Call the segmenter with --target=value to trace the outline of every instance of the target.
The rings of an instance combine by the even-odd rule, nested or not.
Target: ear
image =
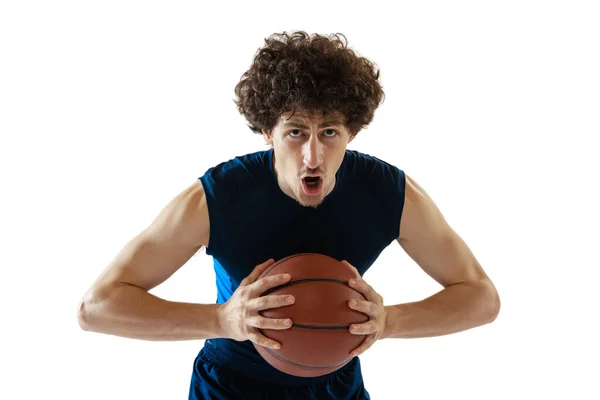
[[[266,142],[266,144],[268,144],[271,146],[273,146],[273,138],[271,134],[268,130],[264,129],[261,130],[261,131]]]

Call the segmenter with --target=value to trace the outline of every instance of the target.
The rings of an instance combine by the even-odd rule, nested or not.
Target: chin
[[[296,194],[296,201],[302,206],[307,207],[311,207],[315,208],[317,207],[323,202],[324,198],[320,196],[318,197],[307,196],[302,193],[303,192]]]
[[[300,205],[307,207],[317,208],[323,201],[323,199],[319,199],[317,200],[310,200],[309,202],[299,201]]]

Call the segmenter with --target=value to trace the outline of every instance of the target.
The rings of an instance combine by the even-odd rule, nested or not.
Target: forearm
[[[497,293],[490,281],[483,281],[478,283],[458,284],[449,286],[432,296],[421,301],[403,304],[393,305],[385,307],[387,314],[386,327],[382,337],[397,338],[409,338],[428,337],[444,335],[462,331],[491,322],[496,318],[500,305]]]
[[[81,327],[85,330],[137,339],[157,341],[198,340],[214,337],[218,337],[222,334],[218,320],[218,304],[197,304],[167,301],[151,294],[140,288],[131,285],[123,284],[88,296],[81,302],[78,316]]]

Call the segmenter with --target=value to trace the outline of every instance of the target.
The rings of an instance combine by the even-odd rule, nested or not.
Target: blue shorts
[[[254,399],[267,400],[357,400],[371,400],[364,386],[358,357],[353,358],[350,362],[340,369],[329,374],[315,378],[304,378],[295,383],[269,382],[260,380],[260,373],[254,368],[248,368],[246,372],[226,367],[229,363],[228,356],[214,347],[205,346],[200,351],[194,362],[194,366],[188,400],[250,400]]]

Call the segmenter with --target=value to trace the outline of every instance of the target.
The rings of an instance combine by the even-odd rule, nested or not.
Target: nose
[[[322,164],[323,160],[323,152],[322,145],[315,134],[314,136],[313,134],[303,147],[303,161],[307,168],[312,169],[316,169]]]

